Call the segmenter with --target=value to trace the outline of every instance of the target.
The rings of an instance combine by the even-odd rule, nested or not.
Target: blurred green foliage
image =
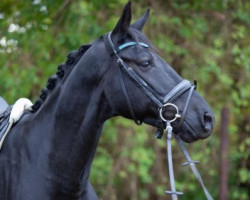
[[[250,176],[249,168],[250,164],[250,140],[249,136],[250,128],[250,21],[250,2],[246,0],[191,0],[187,1],[177,0],[173,1],[159,0],[132,0],[134,20],[142,15],[148,6],[152,8],[151,16],[145,29],[146,34],[152,42],[159,50],[160,55],[184,77],[191,80],[196,78],[199,84],[198,90],[210,104],[216,115],[217,122],[214,134],[208,139],[188,146],[193,158],[201,160],[199,168],[209,190],[216,199],[218,199],[219,187],[219,176],[220,112],[223,107],[228,107],[230,111],[229,135],[230,139],[229,160],[229,200],[249,200]],[[113,0],[84,0],[44,0],[24,1],[0,0],[0,94],[12,104],[19,97],[27,97],[35,100],[48,77],[56,71],[56,66],[65,61],[68,52],[79,47],[82,43],[88,43],[113,28],[119,17],[126,0],[117,1]],[[105,126],[100,143],[97,150],[91,173],[91,180],[100,198],[104,200],[149,199],[161,200],[166,199],[164,192],[169,186],[165,153],[165,141],[157,141],[153,135],[154,129],[147,126],[136,126],[130,121],[119,117],[108,121]],[[175,144],[174,154],[177,184],[178,189],[186,191],[183,200],[188,199],[199,200],[205,198],[200,187],[188,168],[178,167],[184,158]]]

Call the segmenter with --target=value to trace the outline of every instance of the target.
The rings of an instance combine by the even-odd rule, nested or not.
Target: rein
[[[162,109],[160,109],[160,116],[162,120],[166,122],[166,129],[165,127],[167,134],[167,155],[169,171],[170,182],[171,190],[169,191],[165,191],[165,193],[171,195],[173,200],[178,200],[177,195],[183,195],[183,192],[180,192],[176,191],[173,167],[172,154],[171,144],[173,129],[171,125],[171,123],[175,121],[178,117],[179,118],[183,119],[185,117],[189,103],[191,99],[191,95],[193,91],[191,87],[186,104],[184,108],[182,116],[179,115],[178,107],[172,103],[168,103],[163,106],[168,107],[172,107],[176,110],[176,114],[167,119],[164,118],[162,114]],[[179,136],[179,134],[175,134],[174,136],[180,147],[187,161],[187,162],[182,164],[182,166],[186,166],[189,165],[193,173],[201,185],[207,200],[213,200],[213,199],[210,194],[206,188],[200,175],[195,165],[197,163],[199,163],[199,161],[193,161],[189,155]],[[178,130],[180,130],[183,120],[181,120],[179,126]]]
[[[173,167],[171,143],[173,130],[171,123],[180,117],[180,121],[178,126],[177,131],[174,136],[176,139],[183,153],[187,160],[187,162],[182,165],[190,165],[191,168],[194,174],[200,183],[203,189],[206,196],[207,200],[213,200],[213,199],[205,187],[202,180],[200,175],[195,165],[198,161],[193,161],[190,157],[181,140],[178,134],[180,131],[184,121],[193,92],[196,88],[196,81],[193,85],[189,80],[183,80],[178,84],[170,91],[163,97],[155,91],[129,66],[125,63],[119,55],[119,51],[131,46],[139,45],[146,48],[149,48],[149,46],[142,42],[128,42],[121,45],[116,49],[112,41],[111,36],[111,31],[104,36],[104,41],[105,47],[110,56],[116,58],[118,65],[120,80],[120,84],[127,103],[128,108],[132,118],[136,124],[140,125],[142,123],[140,119],[139,121],[136,116],[128,95],[127,89],[124,80],[122,70],[126,73],[151,100],[157,105],[159,109],[159,113],[161,120],[156,122],[157,131],[155,137],[161,139],[165,130],[167,133],[167,157],[168,161],[171,191],[165,191],[166,194],[170,194],[172,196],[172,200],[178,200],[177,195],[182,195],[182,192],[177,192],[175,188],[175,184]],[[178,108],[174,103],[171,103],[189,89],[189,93],[181,116],[179,113]],[[163,112],[170,110],[175,110],[175,114],[171,116],[164,117]]]

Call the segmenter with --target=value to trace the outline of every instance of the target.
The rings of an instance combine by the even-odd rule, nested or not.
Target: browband
[[[104,37],[104,41],[105,47],[107,51],[111,57],[115,55],[119,56],[118,55],[117,53],[122,50],[128,47],[138,45],[138,44],[146,48],[150,48],[148,47],[150,46],[145,43],[141,42],[135,42],[133,41],[125,43],[121,45],[120,45],[117,49],[114,45],[111,39],[111,32],[108,32]]]
[[[155,102],[160,109],[164,104],[172,102],[194,85],[191,82],[187,80],[183,80],[171,90],[168,94],[163,97],[162,97],[156,92],[138,75],[133,70],[133,69],[128,67],[124,61],[123,63],[123,61],[118,54],[119,51],[130,46],[132,46],[137,44],[139,43],[134,42],[128,42],[118,47],[118,51],[115,47],[111,39],[111,31],[104,36],[104,41],[106,49],[110,56],[114,56],[114,54],[117,58],[118,63],[120,63],[122,68],[129,76],[131,78],[135,81],[151,100]],[[144,43],[140,42],[139,42],[140,45],[144,47],[148,48],[148,45]]]
[[[138,42],[126,42],[128,43],[123,44],[118,47],[118,51],[119,51],[128,47],[137,45],[138,44],[144,47],[148,48],[149,46],[147,44],[140,42],[136,43]]]

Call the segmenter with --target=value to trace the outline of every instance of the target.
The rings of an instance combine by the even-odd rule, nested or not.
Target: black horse
[[[147,38],[140,32],[149,17],[149,10],[138,20],[130,26],[131,16],[130,1],[125,7],[122,15],[111,34],[107,34],[99,38],[90,44],[83,45],[76,51],[70,53],[65,64],[59,65],[57,73],[49,78],[46,88],[42,90],[40,97],[34,105],[31,112],[26,112],[21,119],[13,128],[7,137],[0,153],[0,200],[50,200],[70,199],[93,200],[98,199],[89,181],[90,169],[101,133],[104,122],[114,116],[121,116],[155,126],[159,118],[159,107],[156,102],[152,100],[155,96],[163,97],[183,80],[154,50]],[[186,117],[181,128],[181,139],[187,142],[193,142],[199,139],[207,138],[212,132],[214,121],[214,116],[208,105],[198,93],[194,91],[191,98]],[[189,94],[187,90],[177,97],[174,102],[182,113]],[[175,131],[178,127],[178,120],[172,124]],[[124,65],[128,67],[127,71],[121,69]],[[150,86],[150,90],[144,88]]]

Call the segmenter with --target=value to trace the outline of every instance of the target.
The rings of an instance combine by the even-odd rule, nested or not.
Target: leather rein
[[[184,121],[193,92],[196,88],[196,81],[194,85],[189,80],[183,80],[178,84],[163,97],[160,95],[152,88],[129,66],[123,60],[119,55],[119,51],[131,46],[139,45],[146,48],[150,48],[147,44],[140,42],[128,42],[121,45],[116,49],[112,41],[111,36],[111,31],[104,36],[104,41],[105,47],[110,56],[116,58],[118,65],[120,79],[120,84],[128,106],[131,116],[137,125],[139,125],[143,122],[137,119],[133,108],[129,98],[126,86],[124,80],[122,71],[137,84],[140,89],[157,105],[159,109],[159,113],[161,120],[158,120],[156,125],[157,127],[157,131],[155,137],[161,139],[165,130],[167,133],[167,155],[169,170],[170,181],[171,191],[165,191],[166,194],[170,194],[172,196],[172,200],[178,200],[177,195],[184,194],[181,192],[177,192],[175,188],[175,184],[173,167],[172,156],[171,144],[172,136],[172,129],[171,123],[180,117],[180,120],[177,131],[174,135],[183,153],[187,160],[188,161],[182,165],[189,165],[191,168],[194,174],[200,183],[208,200],[212,200],[213,199],[207,190],[195,165],[198,161],[193,161],[190,157],[178,134],[179,134]],[[189,90],[188,96],[181,116],[179,113],[178,107],[171,102],[173,102],[185,92],[185,91]],[[172,115],[165,118],[163,113],[169,110],[175,110],[175,114]]]

